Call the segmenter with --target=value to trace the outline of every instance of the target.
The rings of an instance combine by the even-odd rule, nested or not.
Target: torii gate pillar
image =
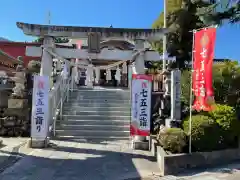
[[[53,57],[52,56],[48,51],[44,50],[45,49],[50,48],[54,48],[54,40],[52,37],[48,36],[46,36],[43,41],[43,50],[41,62],[41,66],[40,75],[47,76],[49,77],[49,80],[51,80],[52,70]],[[47,133],[45,135],[45,139],[35,139],[35,137],[31,137],[31,147],[34,148],[43,148],[48,146],[49,142],[48,135],[48,130]],[[47,121],[46,124],[49,124],[50,119],[48,118],[45,120]],[[51,87],[52,86],[52,82],[50,82]]]
[[[43,50],[41,62],[41,68],[40,73],[41,75],[45,75],[51,77],[52,70],[52,66],[53,58],[51,54],[44,50]],[[54,48],[54,41],[53,37],[47,36],[45,36],[43,42],[43,48]]]

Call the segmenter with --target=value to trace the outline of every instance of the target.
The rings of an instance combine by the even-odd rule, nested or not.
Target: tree
[[[213,68],[213,78],[214,98],[216,103],[221,104],[226,104],[230,106],[235,107],[239,106],[240,98],[240,67],[237,61],[223,60],[225,61],[221,62],[214,63]],[[181,81],[182,97],[185,104],[189,104],[190,88],[191,73],[189,70],[185,70],[182,74]]]
[[[181,0],[181,7],[178,3],[178,8],[174,5],[174,10],[169,12],[167,18],[167,26],[170,31],[167,36],[167,51],[170,56],[176,56],[176,62],[171,67],[186,68],[189,66],[189,62],[191,61],[192,43],[193,36],[191,31],[194,29],[198,29],[207,26],[200,18],[198,14],[198,8],[205,8],[209,7],[209,13],[211,13],[214,9],[215,4],[211,2],[207,2],[203,0],[192,0],[194,1],[186,0]],[[153,25],[153,28],[157,28],[162,27],[162,23],[161,18],[163,17],[161,13],[160,16],[157,20]],[[153,44],[153,46],[156,50],[161,51],[162,42],[158,42]]]
[[[210,25],[214,24],[219,25],[223,24],[223,22],[238,23],[240,22],[240,0],[219,0],[221,1],[216,1],[214,4],[215,11],[213,11],[210,13],[208,13],[209,9],[205,8],[202,8],[198,10],[198,13],[201,18],[205,23]]]
[[[183,0],[168,0],[167,3],[167,10],[168,14],[169,14],[180,9],[182,5]],[[163,28],[164,24],[164,12],[161,12],[161,13],[157,19],[155,21],[152,26],[152,28],[156,29],[161,28]],[[161,53],[162,53],[162,45],[163,47],[162,41],[157,41],[159,42],[154,42],[153,45],[154,49]]]
[[[69,41],[69,39],[67,38],[55,37],[54,40],[55,43],[68,43]],[[33,41],[39,43],[43,43],[43,39],[44,38],[40,37],[35,40]]]
[[[240,83],[239,85],[240,79],[240,67],[237,61],[226,61],[224,62],[215,64],[213,70],[214,77],[213,78],[213,82],[215,97],[215,101],[220,104],[225,104],[236,107],[239,103],[240,97]]]

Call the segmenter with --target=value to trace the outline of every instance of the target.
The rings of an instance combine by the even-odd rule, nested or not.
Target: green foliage
[[[240,4],[239,0],[237,4],[237,1],[234,5],[230,6],[229,7],[230,1],[230,0],[226,3],[226,0],[222,0],[215,3],[213,8],[216,10],[209,13],[205,13],[209,10],[207,8],[203,8],[198,10],[198,13],[201,18],[205,23],[210,24],[216,24],[220,25],[223,24],[223,20],[225,23],[226,21],[232,23],[239,23],[240,21]]]
[[[226,105],[223,105],[217,104],[212,111],[209,112],[209,116],[216,122],[217,122],[220,127],[224,132],[224,138],[229,142],[233,142],[236,137],[240,135],[240,130],[239,132],[240,127],[240,123],[237,118],[236,112],[234,108]]]
[[[232,127],[232,122],[236,121],[235,111],[234,108],[226,105],[222,105],[218,104],[216,105],[215,105],[213,110],[209,112],[209,114],[221,127],[225,130],[230,130]]]
[[[192,118],[192,131],[191,129],[192,144],[193,150],[198,151],[211,151],[223,148],[224,144],[222,137],[222,131],[221,129],[215,121],[210,117],[206,115],[202,115],[201,114],[197,115],[193,115]],[[183,125],[184,132],[188,134],[189,132],[189,118],[188,118],[184,120]]]
[[[186,135],[182,129],[178,128],[169,128],[162,132],[159,133],[157,138],[161,146],[167,151],[169,151],[173,153],[181,153],[186,145]]]
[[[185,68],[189,66],[189,61],[191,61],[192,43],[192,30],[202,28],[208,25],[202,21],[198,13],[198,8],[209,8],[209,14],[214,10],[213,5],[215,3],[210,3],[206,1],[200,0],[193,1],[185,0],[180,1],[168,1],[172,3],[172,4],[168,9],[167,26],[170,31],[167,36],[167,50],[170,56],[176,56],[176,64],[171,65],[174,67]],[[153,24],[153,28],[159,28],[163,26],[163,14],[161,13],[159,17]],[[153,48],[162,53],[162,41],[153,43]]]
[[[185,70],[184,70],[181,75],[181,85],[182,99],[185,104],[189,104],[190,98],[190,87],[191,75],[191,71]]]
[[[172,13],[180,9],[182,4],[183,0],[168,0],[167,3],[167,10],[168,14]],[[162,11],[161,14],[159,16],[155,21],[152,26],[152,28],[156,29],[161,28],[163,28],[164,24],[164,14]],[[153,48],[159,52],[159,53],[163,53],[163,52],[162,48],[163,44],[162,40],[155,42],[152,44]],[[168,23],[167,28],[169,25]]]
[[[240,68],[237,62],[235,61],[224,60],[223,62],[214,63],[213,66],[213,78],[214,98],[216,103],[221,104],[226,104],[230,106],[236,107],[239,106],[240,98]],[[191,73],[189,70],[184,70],[182,73],[181,79],[181,83],[182,97],[185,103],[189,104],[190,89]]]
[[[216,104],[215,108],[209,112],[203,112],[197,115],[192,115],[192,128],[191,132],[192,138],[192,146],[195,151],[208,151],[217,150],[236,147],[238,145],[237,140],[240,134],[239,130],[240,128],[240,123],[237,119],[236,112],[234,108],[226,105]],[[189,134],[189,117],[184,120],[183,125],[184,132]]]
[[[183,0],[168,0],[167,3],[167,10],[168,14],[176,11],[180,9],[182,5]],[[164,13],[162,12],[153,24],[152,26],[154,29],[161,28],[164,26]]]
[[[223,104],[227,104],[231,106],[235,107],[239,104],[240,92],[240,68],[237,61],[226,61],[224,62],[215,64],[213,68],[213,82],[215,97],[215,101],[218,103]]]

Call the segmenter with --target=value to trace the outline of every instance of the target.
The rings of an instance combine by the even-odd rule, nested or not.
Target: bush
[[[192,118],[192,127],[191,131],[192,141],[192,149],[195,151],[210,151],[220,149],[224,148],[222,147],[224,143],[222,137],[222,131],[218,124],[210,117],[205,115],[193,115]],[[190,133],[189,132],[189,117],[183,121],[183,129],[186,134]]]
[[[236,143],[236,139],[240,134],[239,128],[240,130],[240,122],[238,121],[236,112],[234,108],[226,105],[223,105],[217,104],[211,112],[209,112],[209,116],[214,120],[216,121],[223,131],[224,134],[223,134],[225,141],[225,143],[229,144]]]
[[[173,153],[181,153],[186,145],[186,136],[183,130],[179,128],[168,128],[164,131],[159,133],[157,138],[160,144],[163,148],[164,150],[169,151]]]
[[[234,108],[226,105],[222,105],[218,104],[217,106],[216,104],[213,110],[209,112],[209,116],[216,121],[223,130],[232,132],[235,135],[239,135],[240,131],[239,130],[240,126],[240,122],[237,119],[237,117],[236,112]]]

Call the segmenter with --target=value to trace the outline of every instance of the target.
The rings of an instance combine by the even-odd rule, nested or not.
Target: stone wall
[[[3,108],[7,108],[8,107],[8,103],[9,95],[10,94],[9,91],[0,91],[0,107]]]
[[[158,146],[156,140],[151,140],[151,146],[152,152],[155,156],[157,159],[157,163],[161,172],[161,175],[174,175],[176,174],[185,172],[191,169],[198,168],[207,168],[213,166],[218,166],[224,164],[230,163],[237,160],[240,160],[240,150],[239,148],[222,150],[209,152],[195,152],[191,154],[168,154],[164,151],[162,147]]]

